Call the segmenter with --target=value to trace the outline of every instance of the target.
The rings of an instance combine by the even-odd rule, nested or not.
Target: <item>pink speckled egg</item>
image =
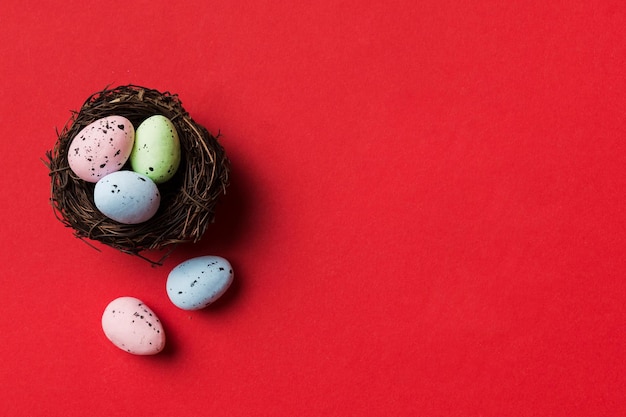
[[[96,120],[81,130],[72,141],[68,149],[68,162],[71,170],[80,178],[86,181],[95,183],[101,178],[110,173],[120,170],[128,159],[133,147],[135,133],[134,128],[129,120],[121,116],[113,115]]]
[[[102,328],[107,338],[117,347],[129,353],[137,355],[151,355],[159,353],[165,347],[165,334],[161,323],[155,313],[139,299],[127,296],[115,299],[106,307],[102,317]]]

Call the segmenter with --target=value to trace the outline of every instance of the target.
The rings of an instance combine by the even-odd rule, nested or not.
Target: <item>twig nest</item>
[[[51,179],[51,202],[57,218],[68,227],[72,228],[76,237],[97,241],[123,252],[144,257],[141,253],[147,250],[158,250],[184,242],[197,242],[204,234],[208,225],[214,221],[215,207],[219,197],[224,193],[229,182],[229,162],[221,145],[204,127],[196,123],[184,109],[177,95],[132,85],[102,90],[89,97],[78,112],[74,112],[71,118],[59,134],[54,148],[46,153],[46,161]],[[72,142],[83,129],[100,119],[117,116],[127,119],[135,129],[147,119],[157,115],[165,117],[172,123],[180,143],[180,159],[175,174],[166,180],[159,182],[160,204],[157,213],[146,221],[138,224],[125,224],[109,218],[98,209],[94,201],[94,189],[97,179],[90,181],[80,177],[70,167],[68,159]],[[130,159],[120,169],[132,169]]]

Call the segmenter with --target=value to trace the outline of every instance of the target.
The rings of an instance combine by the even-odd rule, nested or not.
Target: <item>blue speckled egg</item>
[[[118,171],[107,175],[97,182],[94,189],[94,202],[97,208],[107,217],[120,223],[127,224],[137,224],[147,221],[155,215],[160,205],[160,193],[155,183],[144,175],[131,171]]]
[[[226,259],[218,256],[203,256],[190,259],[174,267],[168,277],[166,285],[167,293],[173,304],[184,310],[196,310],[204,308],[219,298],[230,286],[234,278],[232,267]]]

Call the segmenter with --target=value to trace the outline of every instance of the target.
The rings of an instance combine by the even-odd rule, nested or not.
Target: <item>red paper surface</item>
[[[116,1],[104,2],[4,0],[0,6],[1,225],[0,354],[0,416],[127,416],[131,415],[220,416],[613,416],[626,415],[626,255],[626,144],[626,14],[623,1],[420,1],[214,2]],[[232,185],[218,206],[216,221],[199,244],[182,246],[158,268],[103,246],[100,253],[79,240],[55,218],[48,201],[51,186],[42,158],[71,114],[91,94],[106,87],[132,83],[178,94],[193,118],[217,134],[232,161]],[[100,317],[109,301],[124,294],[141,298],[162,318],[168,338],[167,351],[155,357],[133,357],[110,344],[101,332]],[[168,271],[184,259],[209,254],[227,257],[235,268],[235,284],[216,305],[200,312],[181,311],[168,301],[164,286]]]

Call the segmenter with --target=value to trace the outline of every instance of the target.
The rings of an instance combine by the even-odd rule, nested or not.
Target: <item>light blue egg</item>
[[[168,277],[166,284],[167,294],[173,304],[184,310],[197,310],[205,307],[212,303],[225,293],[233,281],[234,274],[230,263],[224,258],[217,256],[202,256],[185,261],[173,268]]]
[[[147,221],[155,215],[160,205],[160,194],[158,188],[154,182],[144,175],[131,171],[117,171],[103,177],[96,184],[94,190],[94,202],[97,208],[107,217],[120,223],[127,224],[137,224]]]

